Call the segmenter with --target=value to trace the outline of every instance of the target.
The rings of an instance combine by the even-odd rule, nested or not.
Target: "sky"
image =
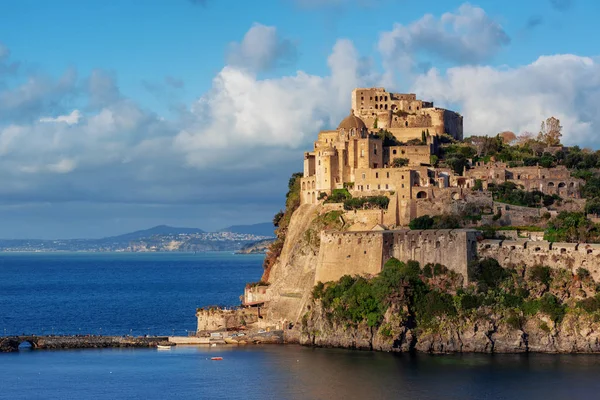
[[[143,0],[0,0],[0,238],[92,238],[118,234],[162,224],[215,230],[229,225],[266,222],[283,206],[289,175],[302,170],[304,151],[310,150],[319,130],[334,128],[350,111],[350,91],[356,87],[384,87],[389,91],[416,93],[419,98],[463,113],[465,135],[493,135],[505,130],[538,132],[541,120],[554,115],[562,121],[564,144],[600,149],[600,51],[598,47],[600,4],[597,0],[483,0],[471,3],[451,0]]]

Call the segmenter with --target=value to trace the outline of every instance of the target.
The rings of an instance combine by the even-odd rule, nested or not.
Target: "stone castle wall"
[[[477,248],[478,255],[482,258],[495,258],[504,267],[509,267],[515,265],[533,266],[542,265],[557,269],[567,269],[575,273],[579,267],[587,269],[595,280],[600,279],[600,244],[572,243],[565,243],[530,240],[526,239],[508,240],[488,240],[479,241]]]
[[[384,264],[389,258],[394,257],[402,261],[417,260],[423,265],[430,263],[437,263],[444,264],[447,268],[467,277],[467,264],[476,257],[478,231],[466,229],[455,230],[395,230],[360,232],[322,232],[321,237],[321,242],[316,269],[315,282],[335,281],[345,275],[375,275],[381,272]]]

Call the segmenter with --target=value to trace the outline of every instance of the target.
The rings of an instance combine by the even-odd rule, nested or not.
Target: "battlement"
[[[486,257],[495,258],[504,267],[523,265],[527,266],[542,265],[557,269],[564,268],[568,269],[575,273],[578,268],[586,268],[596,280],[600,278],[600,244],[552,242],[525,239],[507,240],[497,240],[487,239],[479,242],[477,246],[478,257]]]
[[[321,243],[316,270],[315,283],[319,281],[323,282],[339,280],[343,275],[375,275],[381,272],[385,262],[392,257],[404,261],[415,260],[424,265],[428,263],[439,263],[462,275],[466,281],[468,279],[467,268],[468,263],[476,257],[478,231],[469,229],[441,230],[384,230],[353,232],[321,232]]]

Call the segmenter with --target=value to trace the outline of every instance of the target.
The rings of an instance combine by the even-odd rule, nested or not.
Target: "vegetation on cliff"
[[[290,178],[288,184],[288,191],[286,195],[286,206],[285,211],[280,211],[273,217],[273,223],[276,228],[275,232],[276,238],[274,242],[270,245],[263,263],[264,272],[261,281],[268,281],[269,275],[272,267],[277,260],[283,248],[288,227],[293,213],[300,206],[300,180],[304,173],[294,173]]]
[[[521,190],[514,182],[505,182],[497,185],[491,184],[488,185],[488,190],[490,190],[495,201],[519,206],[540,208],[539,207],[547,207],[556,203],[560,204],[561,198],[557,195],[548,195],[538,190],[528,191]]]
[[[392,258],[385,265],[381,274],[371,278],[344,276],[338,282],[318,283],[314,288],[312,294],[315,306],[303,319],[303,330],[309,334],[326,334],[326,332],[315,332],[311,325],[318,318],[324,318],[331,325],[351,329],[367,326],[380,337],[395,340],[400,331],[411,330],[417,337],[431,333],[440,334],[451,328],[459,332],[467,323],[492,320],[504,329],[522,332],[533,329],[548,333],[557,332],[567,317],[578,318],[582,316],[600,323],[600,286],[595,283],[587,270],[580,268],[575,275],[566,270],[554,270],[544,266],[503,269],[495,259],[478,260],[469,265],[469,272],[473,282],[463,288],[461,276],[439,264],[421,266],[416,261],[404,263]]]

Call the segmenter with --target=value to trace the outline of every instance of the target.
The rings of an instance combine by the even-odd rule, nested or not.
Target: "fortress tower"
[[[448,134],[458,140],[463,139],[463,117],[458,113],[448,110],[434,107],[433,102],[427,102],[417,99],[415,94],[405,94],[389,93],[383,88],[357,88],[352,91],[352,107],[356,116],[361,118],[370,131],[385,129],[391,132],[399,141],[407,141],[413,139],[420,139],[424,129],[432,135]]]

